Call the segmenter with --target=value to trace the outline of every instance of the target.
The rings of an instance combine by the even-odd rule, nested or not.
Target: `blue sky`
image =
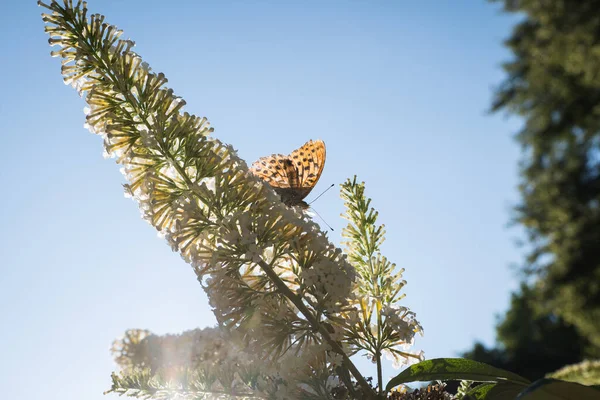
[[[327,162],[315,194],[356,174],[367,183],[367,191],[388,231],[383,253],[405,271],[407,302],[425,328],[425,337],[418,338],[415,348],[424,350],[428,358],[456,355],[477,340],[493,345],[495,314],[507,309],[510,291],[518,285],[510,264],[522,260],[514,242],[519,230],[506,228],[510,207],[516,200],[518,147],[511,138],[520,122],[486,114],[494,88],[504,77],[499,65],[511,56],[501,45],[516,19],[501,13],[498,6],[484,1],[447,2],[351,1],[198,1],[89,0],[90,12],[102,13],[137,43],[136,51],[157,71],[164,71],[176,93],[186,98],[188,112],[209,117],[218,138],[233,145],[248,162],[272,153],[288,153],[309,139],[323,139],[327,145]],[[215,324],[207,301],[191,269],[140,218],[135,203],[123,197],[118,166],[102,157],[101,140],[84,130],[83,102],[72,88],[62,85],[58,60],[50,57],[39,9],[33,0],[8,3],[0,16],[3,92],[0,102],[0,123],[4,152],[1,158],[0,235],[2,278],[0,282],[1,343],[6,344],[0,369],[0,383],[5,398],[34,399],[104,399],[114,365],[108,350],[113,339],[129,328],[147,328],[160,335]],[[330,237],[339,244],[344,204],[332,189],[313,205],[335,230]],[[373,374],[369,362],[359,361],[366,374]],[[397,372],[386,368],[387,377]]]

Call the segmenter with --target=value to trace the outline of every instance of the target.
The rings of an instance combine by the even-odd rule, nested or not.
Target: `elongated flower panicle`
[[[399,305],[399,301],[404,297],[401,291],[406,282],[401,279],[403,270],[396,271],[396,265],[388,261],[380,252],[380,247],[385,238],[384,225],[376,225],[378,213],[370,206],[371,200],[364,196],[365,183],[357,183],[356,175],[353,180],[348,180],[343,184],[341,193],[346,205],[346,213],[341,215],[350,222],[342,231],[349,261],[355,268],[357,273],[355,305],[354,310],[346,314],[345,327],[345,339],[354,349],[366,351],[368,357],[377,363],[379,387],[382,388],[381,361],[382,354],[391,359],[395,368],[424,359],[424,353],[413,353],[409,351],[413,344],[415,334],[423,331],[421,325],[416,319],[416,314],[405,307]]]
[[[93,14],[88,17],[87,4],[81,1],[64,0],[38,4],[51,11],[43,15],[50,44],[60,47],[51,54],[62,58],[62,72],[65,83],[73,86],[88,104],[86,122],[87,129],[103,138],[106,155],[115,158],[128,182],[125,186],[126,194],[138,202],[142,215],[194,269],[206,290],[215,313],[222,326],[241,329],[247,341],[272,360],[290,351],[297,357],[312,353],[303,347],[325,342],[333,352],[342,353],[339,343],[332,339],[326,327],[348,302],[355,277],[354,269],[314,223],[298,210],[286,207],[273,190],[249,173],[246,164],[233,148],[210,136],[213,131],[206,119],[183,112],[184,101],[165,86],[167,80],[162,73],[156,73],[132,50],[134,41],[120,39],[122,31],[104,22],[104,16]],[[364,380],[347,356],[343,355],[347,366],[359,383]],[[274,310],[283,318],[274,318]]]
[[[154,391],[160,389],[166,396],[170,391],[175,397],[187,392],[197,397],[199,393],[206,393],[208,398],[213,398],[215,392],[220,393],[235,394],[236,398],[247,396],[247,398],[269,398],[274,393],[297,393],[298,388],[288,387],[278,374],[271,371],[265,371],[257,355],[244,351],[243,345],[234,334],[215,328],[193,329],[178,335],[158,336],[146,330],[128,330],[123,337],[115,340],[111,350],[117,363],[123,372],[121,375],[113,374],[113,385],[109,392],[132,395],[131,387],[128,382],[135,378],[140,395],[155,395]],[[157,379],[163,378],[164,382],[158,384]]]
[[[266,370],[256,354],[248,351],[234,334],[215,328],[206,328],[187,331],[177,335],[158,336],[146,330],[129,330],[120,338],[114,341],[111,351],[123,373],[113,375],[113,386],[107,393],[147,395],[155,399],[158,389],[166,396],[172,394],[175,398],[189,392],[191,398],[198,398],[198,393],[206,392],[235,394],[235,398],[249,398],[324,399],[330,393],[343,386],[339,380],[332,376],[323,359],[324,349],[318,345],[312,348],[310,357],[306,356],[300,358],[288,353]],[[300,385],[290,386],[285,383],[298,381]],[[134,381],[137,392],[130,390]]]
[[[131,366],[136,372],[113,377],[113,392],[148,398],[168,398],[172,395],[195,398],[225,398],[230,395],[242,398],[335,398],[342,393],[354,398],[367,399],[384,396],[381,375],[381,354],[391,355],[397,363],[423,356],[408,352],[415,333],[423,331],[412,312],[398,304],[403,283],[390,262],[379,253],[384,228],[375,226],[376,215],[363,195],[364,186],[350,181],[341,186],[350,223],[345,230],[347,254],[332,244],[317,225],[292,202],[283,203],[274,189],[252,174],[234,149],[210,135],[214,132],[207,119],[184,112],[185,101],[175,95],[163,73],[156,73],[133,51],[134,41],[121,39],[122,31],[104,22],[104,15],[88,14],[86,1],[54,0],[49,4],[37,3],[51,12],[42,14],[51,45],[60,47],[51,54],[62,59],[63,82],[74,87],[87,103],[85,127],[103,138],[105,156],[115,159],[127,181],[124,194],[137,202],[142,216],[194,270],[209,299],[221,330],[196,332],[197,344],[185,343],[186,337],[158,341],[169,348],[161,367],[169,367],[158,377],[152,375],[159,368],[151,363]],[[215,353],[219,364],[197,364],[171,361],[224,342],[229,339],[240,351]],[[365,350],[378,365],[378,394],[360,373],[349,356]],[[157,338],[139,330],[117,344],[123,360],[140,344],[152,345]]]

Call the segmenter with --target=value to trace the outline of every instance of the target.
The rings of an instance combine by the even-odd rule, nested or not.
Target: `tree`
[[[600,0],[571,1],[567,0],[504,0],[504,10],[522,14],[525,18],[516,25],[506,44],[513,52],[515,58],[504,66],[508,76],[496,93],[492,109],[518,115],[524,118],[524,127],[515,137],[524,150],[520,167],[521,179],[519,188],[522,200],[515,210],[515,221],[525,227],[530,248],[523,271],[536,277],[536,292],[539,296],[538,307],[551,311],[573,325],[596,347],[600,347],[600,232]]]
[[[512,294],[510,307],[496,327],[498,346],[490,349],[477,342],[472,349],[462,356],[514,372],[531,380],[539,379],[552,372],[566,365],[580,362],[585,356],[589,356],[589,342],[572,326],[559,317],[551,313],[542,313],[535,307],[536,299],[535,289],[522,283],[520,291]]]

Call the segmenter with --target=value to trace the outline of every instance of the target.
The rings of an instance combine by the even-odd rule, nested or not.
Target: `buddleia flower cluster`
[[[392,266],[377,253],[381,237],[369,232],[359,232],[369,244],[365,254],[375,260],[360,259],[361,250],[350,242],[348,256],[332,244],[316,224],[300,210],[283,204],[273,189],[248,172],[247,165],[232,147],[211,136],[213,130],[206,118],[189,114],[183,110],[185,102],[166,86],[167,80],[163,73],[156,73],[132,50],[135,42],[122,38],[122,31],[104,21],[104,15],[88,14],[87,2],[53,1],[49,4],[37,3],[49,11],[43,14],[50,45],[59,47],[51,55],[62,58],[63,82],[74,87],[86,102],[86,128],[103,138],[105,155],[116,160],[127,182],[124,193],[137,202],[142,215],[193,268],[208,297],[222,331],[231,336],[240,350],[251,356],[253,371],[260,368],[261,374],[244,372],[243,363],[238,363],[239,370],[215,368],[221,376],[216,378],[184,365],[178,379],[195,383],[182,387],[181,382],[152,377],[151,367],[114,379],[113,391],[150,398],[166,398],[179,390],[197,398],[207,395],[234,396],[242,386],[245,396],[265,398],[301,398],[305,396],[333,396],[331,387],[344,388],[345,398],[372,398],[384,396],[380,378],[377,391],[373,389],[349,357],[362,350],[369,352],[381,370],[380,355],[387,352],[397,360],[414,356],[395,347],[411,344],[413,334],[421,329],[411,312],[396,305],[402,284],[390,275]],[[361,200],[351,193],[346,195],[348,204]],[[261,379],[270,385],[259,385]]]
[[[121,374],[112,374],[113,386],[108,392],[160,399],[159,394],[166,398],[181,396],[187,394],[193,398],[202,397],[202,392],[210,399],[221,393],[224,398],[230,398],[226,394],[234,394],[238,398],[277,398],[283,395],[295,397],[299,390],[291,391],[282,384],[284,377],[280,374],[267,375],[258,356],[243,350],[243,345],[233,332],[229,332],[216,328],[193,329],[182,334],[158,336],[149,331],[135,329],[126,331],[122,337],[114,341],[111,351],[121,370]]]
[[[346,212],[343,217],[349,221],[343,232],[345,248],[350,263],[354,266],[357,273],[357,284],[353,302],[354,308],[351,313],[347,313],[345,319],[339,322],[345,329],[346,342],[356,349],[364,350],[367,354],[378,366],[378,380],[380,387],[382,382],[381,355],[392,360],[395,368],[425,359],[423,352],[413,353],[408,350],[413,346],[415,334],[422,334],[423,330],[414,313],[398,303],[405,296],[400,291],[406,283],[402,278],[403,269],[397,271],[396,266],[380,253],[385,237],[384,225],[376,225],[378,214],[370,205],[371,200],[365,196],[365,183],[359,183],[355,178],[342,184],[341,196],[345,200]]]

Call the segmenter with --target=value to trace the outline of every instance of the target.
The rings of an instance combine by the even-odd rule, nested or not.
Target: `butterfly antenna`
[[[323,218],[313,207],[310,207],[315,213],[325,224],[331,231],[335,231],[334,230]]]
[[[334,186],[334,184],[332,184],[319,195],[309,203],[309,205],[313,203],[324,194]]]

